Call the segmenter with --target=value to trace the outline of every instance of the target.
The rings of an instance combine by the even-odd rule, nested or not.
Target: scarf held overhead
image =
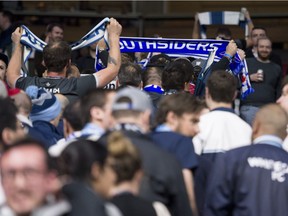
[[[195,39],[181,39],[159,38],[129,37],[120,37],[120,52],[151,52],[149,53],[157,52],[164,53],[173,57],[190,57],[208,59],[211,51],[215,50],[215,61],[219,61],[225,53],[226,47],[230,41],[219,40]],[[104,38],[104,39],[109,50],[108,35],[106,30],[106,26],[109,21],[109,18],[105,18],[84,36],[78,41],[69,45],[73,51],[90,45]],[[24,53],[24,63],[27,61],[33,49],[39,51],[43,51],[43,49],[47,44],[30,31],[27,27],[23,25],[22,30],[21,43],[25,46]],[[233,73],[237,76],[244,73],[245,79],[244,88],[245,86],[246,91],[242,91],[242,94],[247,95],[252,92],[247,69],[243,70],[245,64],[241,60],[238,54],[236,54],[233,61],[230,65]],[[96,55],[95,64],[96,71],[102,67],[99,62],[98,55]],[[98,48],[96,52],[98,54]]]

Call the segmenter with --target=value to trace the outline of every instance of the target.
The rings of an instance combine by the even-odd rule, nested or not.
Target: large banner
[[[120,37],[120,52],[138,52],[159,53],[163,53],[173,57],[190,57],[207,59],[212,51],[214,52],[214,61],[219,61],[225,53],[226,47],[230,41],[221,40],[195,39],[184,39],[162,38],[127,37]],[[108,35],[106,27],[109,22],[109,18],[104,18],[104,19],[79,40],[71,44],[70,46],[73,51],[90,45],[97,42],[103,38],[106,43],[108,51],[109,50]],[[229,66],[234,75],[240,78],[242,85],[242,96],[245,97],[253,91],[251,87],[246,64],[240,58],[238,54],[236,54]],[[24,63],[27,61],[33,49],[39,51],[43,51],[43,49],[47,44],[30,31],[27,27],[23,25],[22,29],[21,43],[25,46],[24,53]],[[98,58],[98,49],[96,49],[95,71],[101,69],[102,65]]]

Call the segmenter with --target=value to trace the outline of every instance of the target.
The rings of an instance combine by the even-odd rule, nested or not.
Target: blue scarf
[[[173,57],[190,57],[208,59],[211,51],[215,51],[214,61],[219,61],[225,53],[226,47],[230,41],[220,40],[207,40],[181,39],[159,38],[128,37],[120,37],[120,48],[121,52],[147,52],[151,53],[158,52],[166,54]],[[107,37],[106,25],[109,21],[109,18],[105,18],[83,37],[78,41],[70,45],[72,50],[79,49],[90,45],[104,38],[107,46],[109,48]],[[253,91],[250,83],[247,66],[240,58],[237,53],[229,67],[235,76],[239,76],[242,84],[241,94],[242,92],[242,98],[244,98]],[[22,26],[23,30],[21,38],[21,43],[25,45],[24,56],[24,63],[27,61],[33,48],[41,52],[47,44],[40,39],[29,30],[26,26]],[[103,66],[97,56],[98,52],[98,48],[96,49],[95,70],[97,71],[103,68]],[[144,67],[149,60],[148,56],[148,60],[143,63]]]

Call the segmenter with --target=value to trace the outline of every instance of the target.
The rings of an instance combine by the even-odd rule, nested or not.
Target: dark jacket
[[[192,214],[183,178],[180,164],[176,160],[172,155],[157,147],[155,143],[147,136],[137,131],[121,130],[132,142],[139,149],[143,162],[143,167],[145,175],[143,177],[140,189],[140,196],[148,200],[152,201],[159,201],[166,205],[170,212],[174,216],[191,216]],[[106,134],[99,140],[104,144],[106,143],[108,133]]]
[[[104,200],[91,189],[86,183],[82,182],[74,182],[64,186],[62,190],[67,199],[71,205],[71,211],[69,215],[70,216],[78,216],[82,215],[89,216],[107,216],[105,209],[105,205]]]
[[[238,216],[242,215],[249,216],[279,216],[288,215],[288,181],[287,177],[288,161],[288,153],[281,148],[263,143],[264,144],[256,144],[235,149],[227,152],[218,157],[215,162],[207,190],[205,216],[231,216]]]

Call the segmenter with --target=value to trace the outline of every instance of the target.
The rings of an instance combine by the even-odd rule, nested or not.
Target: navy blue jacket
[[[150,134],[152,138],[156,145],[165,150],[169,152],[175,156],[182,166],[182,169],[192,169],[196,168],[198,164],[192,141],[192,138],[185,136],[175,132],[170,131],[167,131],[163,132],[153,132]]]
[[[53,145],[57,143],[57,141],[63,138],[63,135],[59,132],[57,128],[49,122],[43,121],[34,121],[33,123],[33,127],[29,129],[29,135],[32,137],[34,137],[40,141],[44,144],[46,148],[48,148]]]
[[[288,215],[288,164],[288,153],[281,148],[266,144],[254,144],[254,145],[238,148],[227,152],[221,155],[216,159],[207,190],[205,216],[229,216],[281,216]]]

